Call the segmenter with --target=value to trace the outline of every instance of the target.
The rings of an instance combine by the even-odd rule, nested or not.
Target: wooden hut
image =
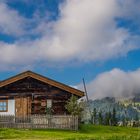
[[[37,115],[45,114],[46,112],[46,108],[50,108],[52,109],[52,113],[55,114],[60,115],[67,114],[67,112],[65,108],[66,101],[73,95],[77,96],[79,98],[83,96],[84,96],[84,92],[81,91],[51,79],[30,71],[27,71],[0,82],[0,115],[13,115],[17,117],[21,117],[30,115],[39,114]]]

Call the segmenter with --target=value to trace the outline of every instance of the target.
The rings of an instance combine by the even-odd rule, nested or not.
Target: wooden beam
[[[50,85],[66,91],[73,94],[81,97],[84,96],[84,92],[73,88],[64,84],[61,83],[48,78],[32,72],[31,71],[27,71],[27,72],[22,73],[18,75],[8,79],[0,82],[0,88],[4,87],[5,86],[15,82],[19,80],[23,79],[27,77],[31,77],[35,79],[43,82]]]

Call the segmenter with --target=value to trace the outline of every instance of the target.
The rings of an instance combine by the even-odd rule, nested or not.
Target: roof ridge
[[[19,80],[29,76],[33,78],[41,81],[52,85],[53,86],[55,86],[61,89],[65,90],[69,92],[80,96],[84,96],[84,92],[80,90],[67,85],[52,79],[42,75],[29,70],[24,72],[23,72],[9,78],[2,81],[0,81],[0,87],[2,87],[6,85],[11,84],[13,82],[15,82]]]

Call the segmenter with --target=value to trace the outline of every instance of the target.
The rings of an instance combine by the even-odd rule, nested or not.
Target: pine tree
[[[135,116],[135,121],[139,121],[139,117],[137,112]]]
[[[112,125],[112,115],[110,111],[108,112],[106,112],[105,115],[105,125]]]
[[[109,125],[112,125],[112,115],[110,111],[109,110],[108,117],[109,121]]]
[[[123,126],[126,126],[126,121],[125,117],[122,118]]]
[[[103,124],[103,120],[102,111],[100,111],[98,115],[98,119],[99,125],[102,125]]]
[[[96,117],[97,113],[96,108],[94,108],[93,113],[93,123],[96,124]]]
[[[105,125],[109,125],[109,113],[107,111],[105,114]]]
[[[117,124],[116,111],[115,107],[114,109],[113,107],[112,120],[112,125],[116,126]]]
[[[91,113],[91,123],[96,124],[96,118],[97,112],[95,107]]]

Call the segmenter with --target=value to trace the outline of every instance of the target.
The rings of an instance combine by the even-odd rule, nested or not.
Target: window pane
[[[6,111],[7,109],[7,102],[5,101],[0,101],[0,111]]]
[[[52,101],[53,100],[49,99],[47,101],[47,108],[51,108],[52,106]]]
[[[3,110],[6,111],[6,107],[3,107]]]
[[[3,102],[3,105],[6,106],[6,102]]]

